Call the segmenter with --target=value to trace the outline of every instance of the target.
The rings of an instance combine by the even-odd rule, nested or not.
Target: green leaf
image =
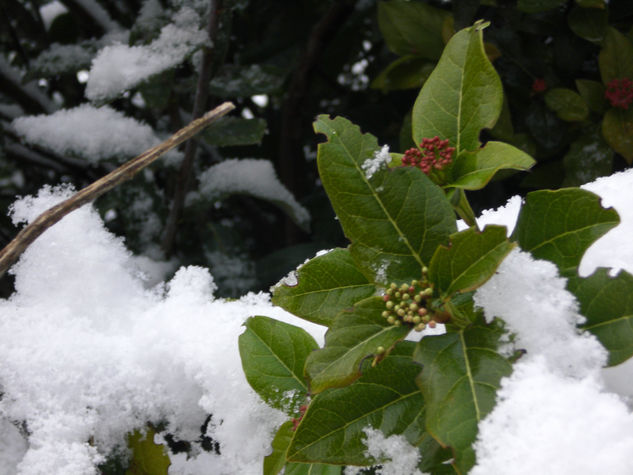
[[[310,390],[311,394],[317,394],[328,388],[345,386],[353,382],[361,376],[361,364],[367,357],[378,356],[377,349],[382,346],[387,353],[398,341],[403,340],[410,331],[410,327],[404,325],[400,326],[391,325],[382,317],[382,313],[385,309],[385,304],[381,297],[372,297],[359,302],[350,310],[342,311],[336,319],[326,334],[324,348],[311,353],[308,357],[305,368],[306,375],[310,382]]]
[[[444,45],[441,33],[442,25],[446,17],[451,16],[448,12],[420,2],[411,2],[399,0],[386,1],[378,2],[378,24],[387,45],[393,52],[401,56],[408,55],[414,55],[432,59],[436,59],[440,57]]]
[[[566,0],[518,0],[517,6],[518,10],[528,13],[536,13],[545,11],[553,9],[558,7],[562,4],[566,2]]]
[[[235,117],[223,117],[213,123],[206,129],[202,132],[202,136],[206,142],[212,145],[219,146],[234,146],[260,144],[267,129],[266,121],[260,118],[254,119],[247,119]]]
[[[163,445],[156,444],[154,441],[155,432],[150,427],[144,434],[137,430],[128,436],[128,446],[132,452],[130,463],[125,475],[167,475],[171,462]]]
[[[591,112],[595,112],[601,114],[603,113],[606,107],[606,103],[604,95],[605,89],[601,82],[583,79],[579,79],[575,81],[578,92],[585,102]]]
[[[511,114],[508,102],[504,95],[504,99],[500,115],[494,127],[490,131],[493,137],[498,138],[498,139],[511,142],[515,136],[514,129],[512,122]]]
[[[429,267],[429,278],[442,298],[447,298],[458,292],[462,293],[474,290],[482,285],[492,276],[502,261],[515,245],[508,240],[506,236],[507,229],[503,226],[487,225],[482,232],[473,227],[450,236],[451,242],[448,247],[439,246],[434,255]]]
[[[416,56],[409,55],[397,59],[384,69],[371,83],[372,88],[379,89],[386,93],[393,90],[398,90],[416,88],[420,88],[434,69],[435,64],[423,58]]]
[[[353,305],[357,302],[374,294],[375,286],[359,271],[347,249],[335,249],[325,254],[312,259],[297,270],[297,284],[293,286],[283,285],[276,287],[273,294],[272,303],[306,320],[319,324],[329,326],[340,311]]]
[[[228,65],[224,65],[217,76],[211,80],[209,90],[210,94],[220,98],[248,97],[259,94],[275,94],[281,90],[285,77],[285,73],[277,67],[265,65],[252,64],[246,66]]]
[[[264,458],[263,465],[263,475],[278,475],[283,469],[286,464],[286,453],[294,433],[293,429],[294,425],[293,421],[287,421],[280,426],[272,442],[272,452]]]
[[[597,125],[583,129],[579,138],[571,144],[569,150],[563,159],[565,170],[565,179],[562,186],[578,186],[592,181],[601,176],[606,176],[612,174],[613,162],[613,151],[604,140]]]
[[[308,355],[319,346],[304,329],[263,316],[255,316],[248,319],[245,323],[246,330],[239,337],[239,349],[245,376],[250,385],[268,405],[281,410],[290,415],[295,414],[298,410],[299,406],[305,399],[307,392],[307,386],[303,377],[303,369]]]
[[[448,236],[456,230],[454,213],[441,188],[434,184],[420,170],[409,167],[390,170],[383,167],[368,178],[362,166],[367,159],[371,159],[378,150],[377,138],[369,134],[361,134],[359,127],[340,117],[332,119],[322,114],[314,124],[316,132],[325,134],[329,140],[318,145],[318,167],[322,182],[346,235],[351,242],[350,252],[358,267],[371,281],[378,280],[385,283],[389,280],[404,282],[420,277],[422,267],[429,262],[437,245],[448,242]]]
[[[633,356],[633,276],[624,270],[614,277],[610,277],[608,268],[598,268],[592,275],[586,278],[576,277],[568,280],[568,288],[576,297],[580,304],[580,312],[588,320],[579,327],[592,332],[609,352],[609,365],[613,366],[621,363]]]
[[[530,156],[514,146],[501,142],[490,141],[482,148],[473,152],[464,152],[457,157],[451,171],[453,177],[451,182],[446,186],[474,190],[481,189],[490,181],[497,171],[504,169],[526,170],[533,166],[535,162]]]
[[[611,108],[606,113],[603,119],[602,126],[602,133],[604,138],[611,147],[618,153],[623,156],[629,165],[633,164],[633,107],[626,110]]]
[[[581,7],[586,8],[600,8],[604,9],[605,7],[605,0],[576,0],[576,4]]]
[[[613,27],[608,27],[605,36],[602,49],[599,54],[599,67],[603,83],[606,84],[614,79],[629,78],[633,77],[633,42]]]
[[[619,223],[618,213],[612,208],[604,209],[600,203],[600,197],[588,191],[574,188],[568,188],[554,191],[547,190],[537,191],[528,194],[520,212],[512,238],[517,241],[522,249],[532,253],[535,258],[548,260],[557,265],[561,274],[565,276],[575,275],[578,266],[587,248],[600,237]]]
[[[284,471],[284,475],[339,475],[342,473],[343,467],[335,465],[321,464],[290,463],[288,463]]]
[[[459,331],[422,339],[418,345],[413,358],[424,366],[417,380],[426,404],[426,430],[443,446],[452,448],[454,456],[453,464],[460,474],[466,474],[475,463],[475,454],[472,445],[476,438],[478,423],[491,411],[495,404],[495,395],[502,377],[510,375],[512,369],[510,363],[497,352],[499,340],[503,333],[497,326],[478,324]]]
[[[414,346],[413,342],[404,342],[397,345],[389,356],[376,366],[368,369],[358,381],[344,388],[327,390],[315,396],[298,427],[288,452],[288,459],[296,461],[359,465],[370,465],[376,462],[365,456],[364,429],[370,427],[381,430],[386,437],[393,435],[402,435],[413,445],[421,448],[423,464],[440,463],[448,458],[445,453],[438,454],[439,446],[424,430],[424,400],[414,381],[421,368],[410,357]],[[423,470],[428,471],[430,466],[422,466]]]
[[[545,94],[545,102],[548,107],[555,112],[560,119],[566,121],[581,121],[587,118],[589,112],[587,106],[581,96],[571,89],[561,88],[549,89]]]
[[[608,23],[608,13],[606,9],[573,7],[567,17],[568,25],[575,34],[593,43],[600,44],[604,37]]]
[[[477,24],[472,27],[464,29],[455,34],[448,43],[436,68],[424,85],[414,105],[412,121],[413,125],[413,136],[416,143],[421,143],[423,138],[430,138],[437,136],[443,139],[449,139],[451,146],[456,147],[456,156],[465,150],[475,150],[479,148],[479,134],[481,129],[494,127],[502,108],[503,96],[500,79],[485,53],[483,44],[482,25]]]

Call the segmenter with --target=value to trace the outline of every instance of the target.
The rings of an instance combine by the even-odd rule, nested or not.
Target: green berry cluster
[[[382,312],[382,316],[391,324],[396,326],[407,325],[413,328],[417,331],[423,331],[427,326],[434,328],[436,324],[433,313],[429,308],[428,303],[433,294],[433,290],[424,275],[422,281],[414,280],[410,284],[404,283],[399,286],[392,282],[387,289],[383,297],[386,309]]]

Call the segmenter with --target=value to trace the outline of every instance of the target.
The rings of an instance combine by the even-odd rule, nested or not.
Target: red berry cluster
[[[433,312],[429,309],[428,302],[431,299],[433,291],[427,280],[424,277],[422,281],[415,280],[408,284],[404,283],[399,286],[395,283],[391,283],[383,297],[386,309],[382,313],[383,318],[385,318],[389,324],[397,326],[407,325],[417,331],[421,331],[425,329],[427,325],[433,329],[436,324]]]
[[[535,78],[532,84],[532,91],[535,93],[539,93],[543,92],[547,89],[547,85],[544,79],[540,78]]]
[[[416,148],[411,148],[405,152],[401,163],[406,166],[414,166],[418,168],[428,175],[434,169],[441,170],[451,163],[455,148],[449,146],[449,140],[440,140],[438,136],[431,138],[424,138],[420,145],[420,149]]]
[[[607,84],[605,92],[605,96],[609,101],[613,107],[628,110],[629,105],[633,102],[633,81],[628,78],[624,78],[620,79],[614,79]]]

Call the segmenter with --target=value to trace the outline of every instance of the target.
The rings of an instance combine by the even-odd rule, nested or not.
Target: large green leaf
[[[353,309],[341,312],[326,334],[324,348],[309,354],[304,372],[310,381],[310,393],[317,394],[328,388],[348,385],[361,376],[361,364],[365,359],[374,355],[379,356],[377,351],[380,346],[387,352],[399,341],[404,339],[411,329],[407,326],[395,326],[390,324],[382,317],[382,313],[385,309],[384,301],[379,297],[371,297],[356,304]]]
[[[292,286],[284,285],[275,288],[272,299],[273,303],[302,318],[320,324],[329,326],[340,311],[351,306],[357,302],[372,295],[375,291],[375,286],[359,271],[350,255],[348,250],[339,248],[312,259],[297,270],[297,284]]]
[[[458,472],[465,475],[475,463],[475,454],[472,445],[476,438],[478,423],[491,411],[495,404],[495,396],[501,378],[511,373],[511,364],[497,352],[499,340],[503,333],[497,326],[477,324],[455,332],[429,338],[423,338],[416,348],[414,359],[423,365],[423,369],[417,380],[426,404],[426,429],[442,446],[452,448],[454,456],[454,465]]]
[[[387,45],[395,53],[402,56],[407,55],[421,56],[430,59],[436,59],[440,57],[444,44],[442,38],[442,26],[444,21],[450,14],[444,10],[439,9],[422,2],[412,2],[400,0],[378,2],[378,24]]]
[[[618,153],[623,156],[629,165],[633,163],[633,106],[627,110],[612,108],[607,111],[602,122],[602,134],[609,145]]]
[[[568,188],[554,191],[545,190],[529,193],[521,209],[512,238],[517,241],[523,250],[531,252],[535,258],[549,260],[557,265],[561,274],[566,276],[575,275],[578,266],[587,248],[596,240],[619,223],[618,213],[612,208],[604,209],[600,203],[600,197],[588,191],[574,188]]]
[[[128,475],[167,475],[169,467],[171,463],[165,446],[154,443],[155,431],[150,428],[144,433],[137,430],[128,436],[128,445],[132,453],[129,467],[125,473]]]
[[[223,117],[209,126],[201,135],[209,143],[216,146],[234,146],[243,145],[260,144],[266,131],[266,121],[262,119],[247,119],[235,117]]]
[[[294,433],[294,422],[288,421],[280,427],[272,443],[272,453],[264,458],[263,475],[277,475],[283,470],[285,475],[340,475],[342,470],[341,466],[321,464],[291,463],[293,462],[286,463],[286,454]]]
[[[451,235],[451,242],[448,247],[440,246],[435,253],[429,267],[429,278],[442,298],[447,298],[458,292],[467,292],[475,289],[482,285],[492,276],[503,259],[515,245],[506,238],[506,227],[489,225],[482,231],[473,228]]]
[[[577,90],[587,105],[590,111],[602,114],[606,107],[606,103],[604,95],[605,89],[603,84],[597,81],[582,79],[577,79],[575,82]]]
[[[602,80],[605,85],[614,79],[633,78],[633,42],[613,27],[608,27],[605,36],[602,49],[599,54],[599,66]]]
[[[609,365],[618,365],[633,356],[633,276],[625,271],[621,271],[616,277],[610,277],[606,268],[598,268],[596,272],[587,278],[576,277],[568,280],[568,288],[577,298],[580,304],[580,313],[588,319],[581,327],[595,335],[609,352]]]
[[[420,170],[409,167],[390,170],[382,167],[369,178],[361,166],[379,150],[376,138],[369,134],[361,134],[359,127],[340,117],[332,119],[322,114],[314,124],[316,132],[325,134],[329,140],[318,145],[318,166],[322,182],[346,235],[351,241],[350,252],[358,266],[371,281],[409,281],[420,276],[421,268],[429,262],[437,245],[447,243],[449,235],[456,231],[454,213],[441,188],[434,184]]]
[[[526,170],[533,166],[535,162],[529,155],[514,146],[501,142],[490,141],[480,150],[469,152],[464,152],[457,157],[451,171],[453,180],[446,186],[474,190],[481,189],[490,181],[497,171],[504,169]]]
[[[421,143],[423,138],[438,136],[442,139],[449,139],[451,145],[455,147],[457,157],[464,150],[473,151],[479,149],[479,133],[482,128],[490,128],[494,126],[498,118],[502,107],[503,97],[501,82],[494,68],[486,56],[483,45],[482,24],[477,24],[472,27],[464,29],[455,34],[448,43],[436,68],[424,85],[414,105],[412,120],[413,136],[416,143]]]
[[[567,17],[568,25],[573,32],[579,36],[587,40],[598,44],[603,40],[608,23],[608,13],[606,9],[602,8],[591,8],[573,7]]]
[[[387,437],[396,434],[402,435],[413,445],[419,447],[423,456],[421,470],[430,471],[433,464],[439,464],[447,458],[445,453],[438,453],[440,447],[424,430],[424,403],[420,392],[414,381],[421,368],[411,359],[414,343],[402,342],[377,366],[368,369],[358,381],[344,388],[326,390],[314,397],[296,432],[288,452],[288,459],[296,461],[359,465],[370,465],[376,462],[364,455],[366,448],[363,442],[365,428],[370,427],[381,430]]]
[[[280,91],[285,79],[285,71],[274,66],[254,64],[243,66],[225,64],[209,83],[209,90],[211,94],[217,97],[227,98],[236,97],[248,97],[259,94],[272,94]]]
[[[239,337],[239,348],[242,364],[247,381],[266,403],[289,414],[295,414],[307,393],[307,386],[303,377],[303,370],[308,354],[319,347],[311,336],[301,328],[263,316],[250,317],[245,323],[246,329]]]
[[[574,122],[575,121],[582,121],[587,118],[589,111],[587,105],[581,96],[573,90],[565,88],[555,88],[547,91],[545,95],[545,102],[549,109],[554,111],[561,120]]]

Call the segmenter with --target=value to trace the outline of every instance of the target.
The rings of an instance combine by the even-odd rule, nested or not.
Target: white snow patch
[[[212,166],[200,174],[199,178],[200,184],[200,193],[208,198],[214,198],[226,194],[245,194],[269,201],[286,211],[300,226],[307,227],[310,221],[309,213],[282,184],[277,177],[271,162],[267,160],[247,159],[229,159]]]
[[[162,142],[150,126],[128,117],[108,106],[98,107],[87,104],[83,104],[75,108],[61,110],[49,115],[43,115],[19,117],[12,122],[13,129],[28,142],[44,147],[60,155],[68,154],[82,157],[91,162],[96,163],[103,160],[115,157],[125,161]],[[167,156],[180,157],[181,152],[172,150]]]
[[[367,448],[365,456],[373,458],[383,467],[376,470],[376,474],[387,475],[425,475],[416,468],[421,458],[419,450],[408,442],[405,437],[398,435],[393,435],[386,438],[380,430],[369,427],[362,429],[366,436],[364,442]]]
[[[89,78],[86,89],[86,97],[92,101],[101,101],[114,97],[156,74],[180,64],[189,55],[199,47],[208,42],[208,34],[199,28],[199,17],[195,11],[185,6],[173,16],[171,23],[162,28],[160,36],[149,45],[141,46],[130,46],[122,44],[117,44],[104,47],[93,60]]]
[[[368,180],[381,168],[385,166],[390,163],[391,159],[388,145],[384,145],[380,150],[375,152],[373,158],[367,159],[361,164],[361,167],[365,173],[365,175]]]

